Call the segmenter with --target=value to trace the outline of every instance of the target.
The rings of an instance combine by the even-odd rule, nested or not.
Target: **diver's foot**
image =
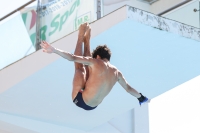
[[[84,38],[84,42],[89,42],[91,37],[91,27],[89,25],[85,33]]]
[[[85,24],[81,24],[79,28],[79,32],[78,36],[79,38],[83,38],[84,40],[84,36],[86,32],[86,31],[89,27],[88,23],[83,23]]]

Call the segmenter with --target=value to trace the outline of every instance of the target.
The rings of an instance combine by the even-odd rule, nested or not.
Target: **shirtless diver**
[[[90,45],[91,29],[88,23],[83,23],[79,28],[78,38],[76,48],[74,54],[69,53],[58,49],[53,47],[44,41],[40,44],[44,52],[51,54],[51,53],[55,53],[70,61],[73,61],[75,65],[75,72],[73,81],[72,100],[77,106],[86,110],[92,110],[96,108],[103,100],[108,94],[111,90],[117,81],[128,93],[129,93],[138,99],[140,105],[145,102],[149,102],[148,98],[139,93],[127,83],[121,72],[114,66],[110,63],[111,51],[106,45],[98,46],[96,48],[91,55],[90,49]],[[82,55],[82,46],[84,42],[84,52]]]

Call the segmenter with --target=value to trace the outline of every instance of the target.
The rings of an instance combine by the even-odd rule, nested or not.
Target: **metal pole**
[[[101,0],[97,0],[97,19],[100,19],[101,17]]]
[[[41,41],[40,30],[40,16],[41,8],[41,4],[40,0],[38,0],[37,5],[37,13],[36,26],[36,47],[35,45],[36,51],[40,49],[41,48],[40,45]]]

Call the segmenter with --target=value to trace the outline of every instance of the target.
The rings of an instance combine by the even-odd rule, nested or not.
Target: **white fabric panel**
[[[141,107],[137,107],[133,109],[134,114],[133,119],[134,117],[134,126],[133,124],[134,132],[132,133],[149,133],[149,116],[148,105],[150,104],[145,104],[141,105]]]
[[[10,64],[34,52],[35,50],[35,49],[30,40],[30,38],[25,27],[20,14],[18,14],[18,15],[8,21],[7,22],[0,25],[0,48],[0,69],[1,69]]]
[[[13,11],[23,5],[29,2],[30,1],[32,0],[16,0],[18,1],[14,0],[1,0],[0,3],[0,7],[1,11],[0,14],[0,18],[1,18]]]
[[[200,76],[199,76],[195,78],[178,86],[171,90],[165,93],[164,93],[153,99],[152,100],[150,105],[149,103],[149,117],[150,133],[200,133],[199,121],[200,119],[200,109],[199,104],[200,98],[199,96],[200,92],[199,87],[200,89]]]

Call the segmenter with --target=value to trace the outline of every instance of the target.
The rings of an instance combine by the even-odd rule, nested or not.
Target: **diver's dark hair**
[[[93,58],[97,58],[97,54],[98,55],[102,58],[101,59],[107,58],[106,59],[110,61],[111,53],[110,49],[106,46],[108,45],[101,45],[97,46],[95,50],[93,50],[92,56]]]

